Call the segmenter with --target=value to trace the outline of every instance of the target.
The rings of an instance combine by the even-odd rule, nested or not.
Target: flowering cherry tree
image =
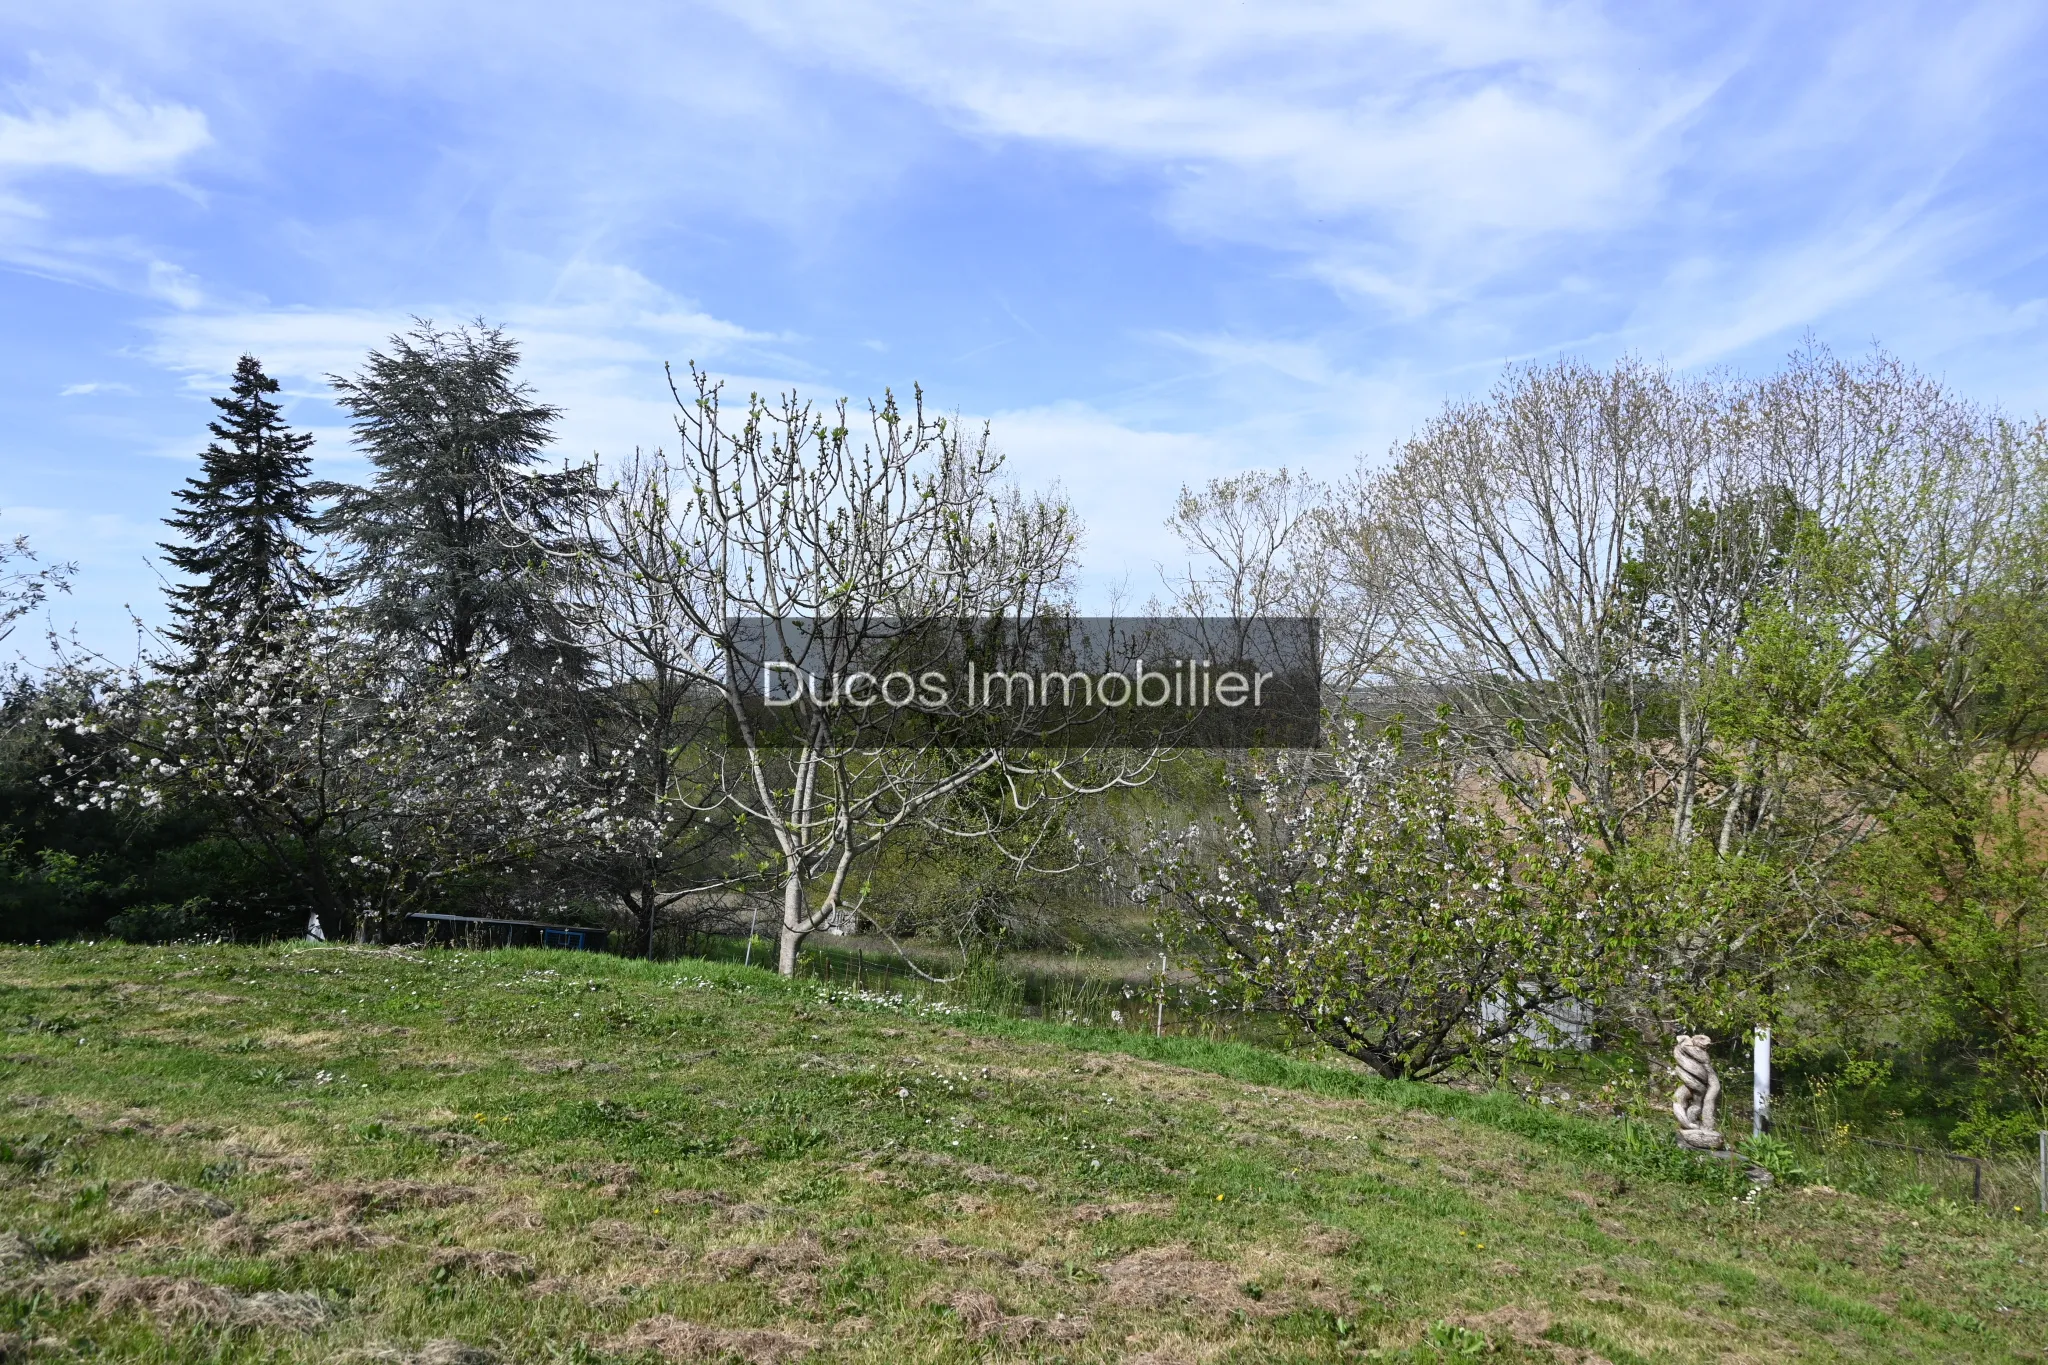
[[[579,731],[591,761],[581,767],[591,800],[611,813],[607,837],[574,850],[571,860],[631,913],[639,952],[652,956],[659,923],[716,924],[731,908],[730,890],[745,883],[754,868],[740,856],[732,815],[719,800],[725,697],[705,679],[718,663],[700,628],[697,613],[677,595],[662,568],[669,563],[669,510],[674,494],[670,470],[661,456],[636,456],[620,465],[614,483],[586,512],[582,539],[596,550],[588,571],[571,577],[563,598],[590,664]]]
[[[611,811],[589,800],[583,760],[549,753],[519,709],[463,680],[409,673],[389,652],[350,632],[338,615],[310,612],[285,617],[168,678],[111,678],[91,712],[51,724],[76,734],[108,733],[121,741],[71,765],[57,795],[81,808],[153,807],[171,798],[215,811],[225,830],[301,887],[324,922],[366,939],[384,939],[403,917],[462,881],[503,872],[560,846],[610,837]]]
[[[1476,800],[1466,773],[1444,741],[1434,736],[1423,756],[1405,755],[1397,736],[1372,737],[1354,720],[1333,727],[1331,754],[1284,753],[1248,766],[1229,780],[1227,816],[1219,829],[1196,828],[1153,845],[1146,894],[1213,993],[1289,1016],[1309,1033],[1386,1076],[1424,1080],[1458,1064],[1492,1056],[1555,1025],[1553,1010],[1598,997],[1624,935],[1621,917],[1603,901],[1574,816],[1561,806],[1529,814]]]
[[[9,542],[0,542],[0,640],[4,640],[11,634],[16,622],[42,605],[52,591],[68,593],[75,564],[42,564],[26,536],[16,536]]]

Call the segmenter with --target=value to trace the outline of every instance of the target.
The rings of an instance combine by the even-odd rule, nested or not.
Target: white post
[[[1163,952],[1160,956],[1160,975],[1155,1022],[1155,1037],[1163,1037],[1163,1011],[1166,989],[1167,955]]]
[[[1754,1032],[1753,1105],[1753,1135],[1759,1137],[1768,1133],[1770,1120],[1771,1078],[1771,1029],[1760,1025]]]
[[[2048,1131],[2042,1131],[2038,1133],[2039,1149],[2039,1210],[2044,1216],[2048,1216]]]

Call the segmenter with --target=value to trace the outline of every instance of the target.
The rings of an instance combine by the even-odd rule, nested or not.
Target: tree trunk
[[[808,935],[804,925],[804,882],[796,875],[786,877],[778,957],[778,971],[784,977],[793,978],[796,970],[797,956],[803,941]]]
[[[1694,831],[1694,817],[1699,759],[1698,738],[1694,732],[1695,721],[1688,702],[1681,700],[1678,728],[1678,743],[1681,766],[1673,808],[1673,840],[1681,849],[1691,843]]]

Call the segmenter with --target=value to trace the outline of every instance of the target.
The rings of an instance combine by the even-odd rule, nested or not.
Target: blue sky
[[[1768,369],[1806,333],[1851,353],[1879,341],[1968,394],[2026,414],[2048,407],[2048,44],[2042,5],[1262,3],[784,3],[267,5],[3,0],[0,35],[0,529],[81,564],[76,595],[57,614],[102,648],[121,648],[125,604],[160,619],[153,547],[176,485],[195,469],[211,394],[244,349],[281,377],[330,477],[359,474],[322,384],[413,316],[490,318],[523,339],[539,393],[565,408],[561,453],[619,455],[668,433],[661,362],[698,361],[737,386],[863,397],[919,381],[938,405],[989,419],[1023,482],[1062,484],[1085,514],[1090,597],[1123,580],[1142,598],[1171,547],[1159,526],[1180,483],[1281,463],[1331,476],[1378,457],[1445,399],[1484,390],[1511,360],[1635,353],[1679,365]]]

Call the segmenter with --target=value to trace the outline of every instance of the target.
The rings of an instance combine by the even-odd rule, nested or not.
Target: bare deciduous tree
[[[1220,615],[1242,620],[1262,616],[1314,617],[1320,621],[1325,694],[1343,699],[1378,670],[1386,650],[1388,631],[1382,560],[1374,536],[1347,509],[1336,489],[1283,467],[1212,480],[1199,491],[1184,486],[1166,523],[1191,557],[1183,567],[1162,574],[1171,606],[1190,615]]]
[[[1695,694],[1730,643],[1760,555],[1741,562],[1725,550],[1758,537],[1752,522],[1775,504],[1761,494],[1755,466],[1713,383],[1683,383],[1661,370],[1631,362],[1604,373],[1570,362],[1511,373],[1486,401],[1451,406],[1404,446],[1389,471],[1363,481],[1361,517],[1390,553],[1390,587],[1399,621],[1398,672],[1422,702],[1449,704],[1454,723],[1517,790],[1532,794],[1562,772],[1593,813],[1604,840],[1618,848],[1656,812],[1673,809],[1673,828],[1688,836],[1708,739]]]
[[[693,370],[693,385],[677,392],[679,451],[625,514],[639,525],[622,537],[648,550],[632,581],[697,634],[693,681],[718,691],[730,722],[730,745],[716,800],[766,847],[765,875],[781,886],[779,968],[790,975],[808,935],[844,922],[854,863],[906,825],[918,824],[966,838],[1018,837],[1006,847],[1015,860],[1043,858],[1047,811],[1077,797],[1145,780],[1152,756],[1077,755],[1035,746],[1034,737],[969,702],[884,739],[847,719],[836,698],[801,689],[770,735],[739,663],[772,642],[829,675],[886,655],[896,641],[953,631],[972,617],[1027,622],[1061,608],[1080,534],[1072,511],[1060,498],[1023,495],[1004,486],[986,427],[977,435],[924,411],[921,393],[906,411],[891,396],[870,410],[866,442],[855,435],[846,403],[823,411],[791,395],[772,406],[756,395],[737,424],[727,425],[718,385]],[[997,783],[998,800],[959,801],[972,786]]]

